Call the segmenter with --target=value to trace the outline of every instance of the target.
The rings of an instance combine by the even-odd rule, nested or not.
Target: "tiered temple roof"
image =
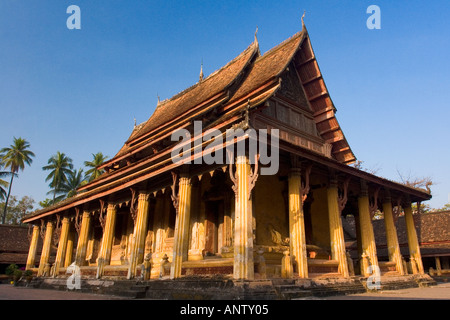
[[[152,178],[156,179],[164,172],[172,170],[177,166],[170,161],[170,153],[171,145],[166,142],[173,131],[180,128],[190,128],[192,121],[213,113],[215,118],[215,123],[223,123],[239,117],[244,109],[251,109],[261,106],[281,88],[284,74],[292,67],[300,80],[305,100],[302,107],[309,110],[312,114],[318,135],[332,149],[329,158],[317,153],[313,157],[356,175],[381,183],[387,183],[389,187],[410,189],[403,186],[347,166],[356,160],[336,118],[336,110],[325,84],[312,48],[307,30],[304,26],[301,31],[264,54],[260,53],[257,38],[239,55],[226,65],[187,89],[164,101],[159,102],[155,111],[147,121],[135,127],[130,136],[116,155],[101,166],[107,171],[97,179],[79,189],[79,194],[51,207],[35,212],[24,220],[26,222],[69,209],[132,187],[138,183]],[[428,197],[423,191],[410,190],[422,199]]]

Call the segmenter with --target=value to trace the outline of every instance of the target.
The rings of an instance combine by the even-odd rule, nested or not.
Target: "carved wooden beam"
[[[233,172],[233,162],[231,156],[231,152],[227,150],[228,157],[229,161],[229,172],[230,180],[232,181],[233,185],[232,184],[232,189],[234,192],[236,198],[238,195],[238,181],[237,172]]]
[[[312,167],[312,164],[310,164],[306,167],[305,172],[305,180],[302,184],[300,189],[300,193],[302,198],[302,202],[306,202],[305,201],[310,190],[310,175]]]
[[[81,221],[80,212],[79,208],[76,208],[75,206],[75,212],[76,212],[74,224],[78,235],[80,234],[81,226]]]
[[[371,218],[372,220],[375,214],[378,209],[378,196],[380,189],[380,187],[379,187],[375,190],[374,194],[374,198],[372,203],[371,204],[369,199],[369,209]]]
[[[172,201],[177,213],[178,213],[179,205],[179,196],[176,191],[176,186],[178,178],[178,174],[176,172],[172,171],[171,173],[173,182],[171,187],[172,191],[172,193],[171,197]]]
[[[100,199],[100,206],[99,221],[103,231],[104,231],[106,220],[104,214],[105,201]]]
[[[396,224],[399,216],[400,216],[401,210],[401,204],[402,200],[400,196],[398,199],[397,197],[397,203],[396,210],[393,210],[393,219],[395,224]]]
[[[52,240],[54,245],[57,245],[59,241],[61,230],[61,219],[60,214],[56,214],[57,221],[56,222],[55,228],[53,234]]]
[[[342,212],[348,200],[348,186],[350,181],[350,177],[347,177],[344,182],[343,185],[343,190],[342,194],[338,197],[338,203],[339,211]]]
[[[45,224],[44,219],[41,219],[40,235],[42,240],[44,241],[45,237],[45,231],[46,227]]]
[[[254,187],[259,176],[258,170],[259,168],[259,164],[260,154],[255,154],[255,163],[253,172],[250,168],[249,182],[248,195],[248,200],[250,200],[252,191]]]
[[[136,189],[134,188],[130,188],[131,193],[131,197],[130,212],[131,216],[133,220],[133,224],[135,224],[136,219],[137,215],[137,206],[138,202],[136,201],[138,197],[138,193]]]

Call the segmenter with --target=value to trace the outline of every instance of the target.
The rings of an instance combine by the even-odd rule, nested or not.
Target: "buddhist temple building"
[[[4,274],[6,269],[9,265],[14,264],[21,268],[26,266],[26,263],[29,249],[29,245],[31,238],[31,229],[26,226],[12,225],[0,224],[0,274]],[[40,250],[42,247],[42,242],[39,242],[36,253],[36,257],[40,258]]]
[[[67,277],[67,268],[73,264],[79,266],[82,277],[134,279],[166,279],[170,281],[195,276],[219,276],[235,280],[282,279],[313,279],[327,276],[345,279],[355,276],[366,277],[370,275],[369,266],[380,267],[381,273],[390,272],[400,276],[406,274],[405,263],[411,265],[412,274],[423,274],[424,270],[411,204],[431,199],[429,191],[409,187],[358,169],[351,165],[356,158],[336,117],[336,111],[316,59],[307,30],[303,24],[302,30],[262,55],[257,38],[240,54],[223,67],[208,76],[201,74],[197,83],[167,100],[159,101],[154,112],[146,122],[135,126],[128,139],[116,155],[101,166],[106,172],[97,179],[79,188],[78,195],[24,217],[23,222],[34,226],[26,267],[41,277]],[[244,153],[228,153],[225,139],[210,149],[204,139],[195,147],[195,125],[201,122],[203,133],[211,130],[224,134],[229,130],[253,130],[251,134],[233,137],[231,147],[244,144]],[[372,216],[378,209],[384,213],[388,254],[382,257],[378,254]],[[407,234],[408,260],[402,256],[394,220],[399,207],[404,213]],[[356,254],[352,258],[347,249],[342,220],[348,215],[354,216]],[[250,148],[252,142],[258,141],[267,132],[265,147],[270,149],[277,171],[271,174],[264,174],[274,163],[268,163],[259,150],[254,154]],[[173,150],[182,140],[184,161],[173,161]],[[172,135],[177,129],[186,134],[174,142]],[[35,259],[39,237],[42,251],[40,259]],[[224,161],[206,162],[207,155]]]
[[[433,211],[424,213],[415,213],[413,216],[421,253],[424,270],[433,276],[450,276],[450,211]],[[405,216],[401,215],[396,217],[394,221],[397,227],[399,244],[401,253],[405,259],[409,259],[408,242]],[[377,245],[379,252],[379,256],[387,256],[387,246],[384,228],[383,229],[384,220],[375,220],[373,225],[376,236]],[[409,269],[409,273],[414,270]]]

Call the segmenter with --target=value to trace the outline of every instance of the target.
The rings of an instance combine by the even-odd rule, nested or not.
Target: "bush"
[[[14,271],[14,280],[17,281],[22,277],[23,272],[20,270],[18,269]]]
[[[12,264],[8,266],[5,271],[5,274],[9,276],[13,276],[16,270],[18,270],[18,266],[16,264]]]
[[[23,275],[26,277],[30,277],[33,276],[33,272],[30,270],[26,270]]]
[[[14,272],[14,284],[15,286],[18,285],[18,281],[19,282],[21,278],[23,273],[22,270],[18,269],[17,268]]]

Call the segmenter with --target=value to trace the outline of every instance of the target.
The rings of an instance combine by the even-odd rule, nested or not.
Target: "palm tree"
[[[6,189],[8,186],[8,182],[4,180],[0,179],[0,200],[4,200],[5,199],[7,194]],[[0,176],[5,176],[7,172],[0,172]]]
[[[6,197],[7,193],[6,188],[7,188],[9,184],[7,181],[0,179],[0,200],[4,200]],[[2,164],[1,159],[0,157],[0,178],[5,177],[10,175],[10,172],[1,170],[3,167],[3,162]]]
[[[97,179],[100,175],[104,173],[104,169],[98,169],[98,168],[108,157],[103,155],[102,152],[99,152],[95,154],[92,154],[93,158],[93,161],[85,161],[84,164],[86,167],[90,168],[86,173],[86,177],[88,177],[89,182],[95,180],[93,179]]]
[[[46,208],[51,206],[52,204],[52,200],[47,198],[44,200],[39,202],[39,204],[41,207],[42,208]]]
[[[71,171],[67,176],[67,181],[63,183],[60,187],[59,191],[65,195],[68,198],[75,196],[77,193],[77,189],[81,186],[87,183],[83,176],[83,169],[80,168],[78,171],[76,170]]]
[[[31,146],[25,139],[20,138],[13,138],[13,143],[10,147],[2,148],[0,151],[0,156],[4,167],[10,169],[11,179],[9,185],[9,189],[6,197],[5,206],[2,218],[2,224],[6,223],[5,222],[8,202],[11,191],[13,180],[19,170],[23,171],[25,167],[25,164],[30,165],[32,164],[32,158],[36,155],[31,151],[27,149]]]
[[[41,168],[44,170],[51,170],[45,181],[51,181],[50,186],[53,190],[53,205],[55,202],[57,193],[60,193],[60,188],[62,184],[67,181],[66,175],[70,174],[70,173],[73,168],[72,159],[66,156],[65,154],[58,151],[56,155],[52,156],[48,161],[48,165]]]

